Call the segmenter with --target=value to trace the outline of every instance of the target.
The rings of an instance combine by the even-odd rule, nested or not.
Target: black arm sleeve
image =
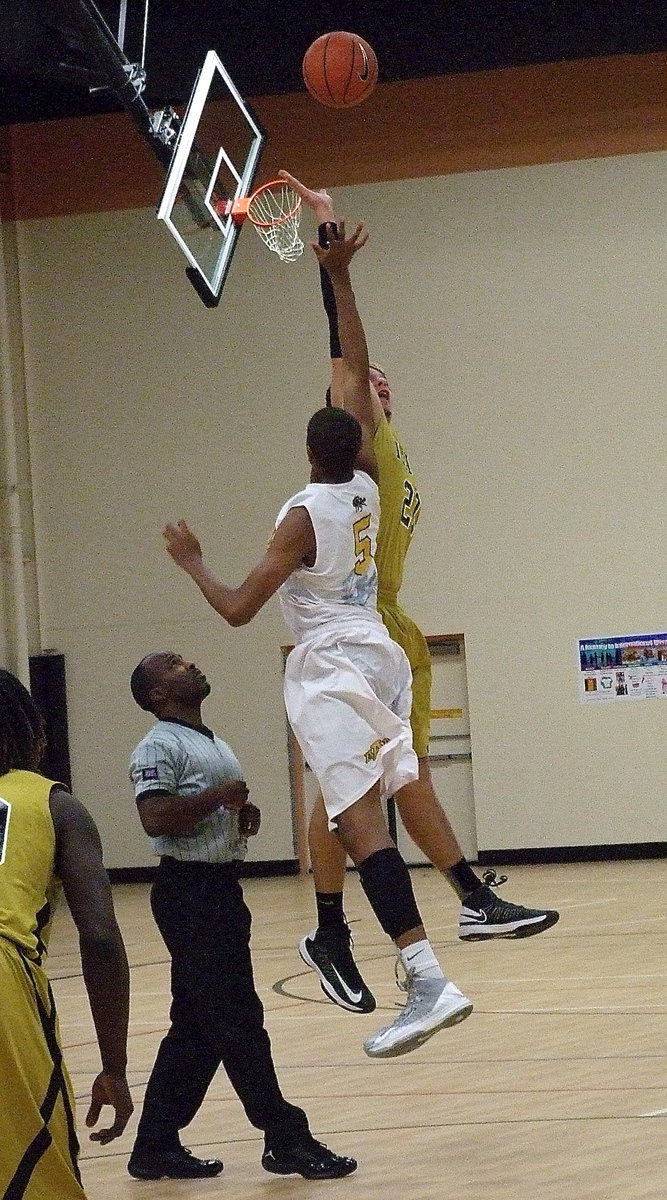
[[[330,278],[326,270],[320,264],[320,282],[323,302],[329,325],[330,356],[333,360],[342,357],[339,335],[336,302]],[[328,247],[328,227],[325,222],[318,227],[318,241],[320,246]],[[333,223],[329,223],[336,232],[338,227]]]

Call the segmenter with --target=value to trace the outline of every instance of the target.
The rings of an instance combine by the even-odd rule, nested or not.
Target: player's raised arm
[[[374,423],[367,419],[369,388],[369,366],[368,351],[364,329],[358,311],[349,273],[349,265],[355,253],[365,245],[368,235],[363,225],[358,225],[350,236],[346,235],[345,224],[342,220],[337,228],[328,224],[329,244],[325,247],[311,243],[321,265],[330,279],[337,309],[342,358],[345,368],[341,382],[342,406],[355,417],[360,410],[367,418],[360,422],[362,429],[362,445],[356,464],[376,479],[377,467],[373,446]]]
[[[328,320],[332,376],[331,387],[331,398],[334,405],[347,408],[360,422],[366,439],[372,438],[383,415],[382,405],[373,387],[368,383],[365,391],[349,390],[349,366],[345,354],[345,348],[341,345],[337,299],[329,273],[320,261],[320,280],[323,303]],[[338,228],[333,201],[327,190],[310,189],[286,171],[281,171],[279,175],[288,182],[312,210],[318,225],[318,243],[324,250],[329,246],[332,227],[335,236]]]
[[[292,508],[278,527],[266,552],[241,585],[233,589],[218,579],[204,562],[200,542],[183,520],[167,525],[163,531],[167,550],[176,563],[192,578],[210,605],[232,626],[240,626],[248,623],[293,572],[307,560],[314,560],[316,551],[314,530],[306,508],[299,506]]]
[[[368,233],[362,224],[358,224],[349,237],[346,232],[345,222],[341,220],[337,226],[330,224],[326,225],[328,237],[326,246],[311,243],[320,264],[329,276],[335,296],[341,352],[342,357],[347,367],[346,391],[368,391],[369,360],[365,332],[357,308],[350,277],[349,268],[353,256],[367,243]]]

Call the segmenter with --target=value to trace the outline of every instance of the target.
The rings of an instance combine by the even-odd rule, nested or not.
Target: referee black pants
[[[192,1121],[219,1066],[223,1066],[251,1124],[265,1133],[265,1146],[276,1149],[310,1135],[306,1113],[284,1099],[276,1075],[269,1038],[265,1029],[263,1007],[255,989],[249,944],[251,919],[238,878],[240,865],[185,862],[163,857],[151,893],[152,912],[172,959],[171,976],[172,989],[171,1026],[162,1042],[148,1083],[136,1141],[137,1148],[170,1149],[180,1145],[179,1131]]]

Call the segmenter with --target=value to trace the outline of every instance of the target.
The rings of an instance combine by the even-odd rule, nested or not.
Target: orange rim
[[[267,191],[273,188],[289,188],[285,181],[279,179],[270,181],[260,186],[245,202],[245,214],[252,223],[263,228],[269,228],[276,225],[282,224],[295,216],[302,204],[301,197],[293,191],[294,202],[290,210],[270,220],[265,220],[254,217],[249,208],[257,198]]]

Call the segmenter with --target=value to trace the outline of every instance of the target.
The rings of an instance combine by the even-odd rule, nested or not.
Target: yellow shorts
[[[53,998],[44,969],[26,959],[11,941],[0,937],[0,1078],[2,1082],[3,1100],[0,1104],[0,1197],[19,1195],[24,1200],[86,1200],[80,1181],[77,1162],[79,1148],[74,1129],[74,1106],[71,1085],[64,1066]]]
[[[412,705],[410,719],[414,749],[419,759],[427,756],[430,732],[431,688],[431,660],[429,650],[424,636],[417,626],[403,611],[398,604],[378,599],[378,610],[392,639],[402,647],[406,654],[412,670]]]

